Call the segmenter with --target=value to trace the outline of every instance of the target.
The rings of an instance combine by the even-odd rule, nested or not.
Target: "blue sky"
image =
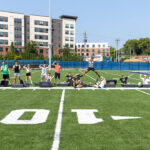
[[[109,42],[109,46],[115,46],[115,39],[120,37],[120,47],[122,47],[125,41],[129,39],[145,37],[150,37],[150,0],[52,0],[52,14],[53,18],[57,18],[63,14],[70,15],[74,15],[79,17],[77,21],[77,27],[76,42],[83,42],[83,34],[86,30],[88,38],[88,42]],[[49,14],[48,6],[49,0],[0,0],[0,10],[10,11],[17,12],[21,12],[27,14],[33,14],[44,15],[48,16]]]

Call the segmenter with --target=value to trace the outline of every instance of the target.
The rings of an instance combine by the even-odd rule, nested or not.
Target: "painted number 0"
[[[16,110],[12,111],[2,120],[0,122],[4,124],[38,124],[46,122],[49,114],[50,112],[49,110],[37,109],[24,109],[20,110]],[[35,113],[31,120],[19,120],[19,118],[26,112],[35,112]]]

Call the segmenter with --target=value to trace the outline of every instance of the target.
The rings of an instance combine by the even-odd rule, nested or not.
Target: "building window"
[[[40,20],[39,25],[44,25],[44,23],[45,22],[41,21]]]
[[[44,46],[44,43],[42,42],[39,43],[40,46]]]
[[[61,37],[58,37],[58,41],[61,41]]]
[[[65,34],[68,35],[69,35],[69,30],[65,30]]]
[[[107,53],[107,56],[109,56],[109,53]]]
[[[8,48],[6,48],[6,52],[8,52]]]
[[[5,22],[8,22],[8,17],[5,17]]]
[[[40,54],[43,54],[43,49],[40,49]]]
[[[22,45],[22,41],[20,40],[16,40],[14,43],[15,46],[21,46]]]
[[[102,46],[105,48],[105,45]]]
[[[3,32],[0,32],[0,37],[3,37]]]
[[[92,51],[93,52],[95,52],[94,48]]]
[[[70,31],[70,35],[74,35],[74,31]]]
[[[69,37],[65,37],[65,41],[69,41]]]
[[[84,48],[84,45],[82,45],[82,48]]]
[[[65,47],[69,47],[69,43],[68,45],[66,42]]]
[[[46,53],[48,53],[48,49],[47,48]]]
[[[22,38],[22,34],[16,33],[15,34],[15,38]]]
[[[95,56],[94,52],[92,55]]]
[[[0,40],[0,44],[3,44],[3,40]]]
[[[35,20],[34,23],[36,25],[39,23]]]
[[[5,40],[5,45],[8,45],[8,40]]]
[[[74,48],[74,45],[72,44],[70,44],[70,48]]]
[[[74,24],[71,24],[70,27],[72,29],[74,29]]]
[[[15,18],[14,21],[16,23],[22,23],[22,20],[17,18]]]
[[[80,45],[78,45],[78,48],[80,48]]]
[[[70,37],[70,41],[74,41],[74,37]]]
[[[28,20],[27,19],[26,24],[30,24],[30,21]]]
[[[0,24],[0,29],[3,29],[3,24]]]
[[[20,26],[16,26],[13,28],[17,31],[21,31],[22,29],[22,27]]]
[[[98,45],[99,49],[101,46],[102,45]]]
[[[80,49],[78,49],[78,52],[80,52]]]
[[[69,24],[65,24],[65,28],[69,28]]]
[[[89,48],[89,45],[87,45],[87,48]]]
[[[86,53],[86,56],[89,56],[89,53]]]
[[[0,47],[0,52],[3,52],[3,47]]]
[[[48,26],[48,22],[46,21],[45,25],[46,23],[46,26]]]
[[[0,21],[3,21],[3,17],[1,15],[0,17]]]
[[[80,50],[83,52],[84,52],[84,49]]]
[[[82,53],[82,56],[84,56],[84,53]]]
[[[5,25],[5,29],[7,30],[8,29],[8,25]]]
[[[89,49],[87,49],[86,52],[89,52]]]
[[[95,44],[93,44],[92,47],[95,48]]]

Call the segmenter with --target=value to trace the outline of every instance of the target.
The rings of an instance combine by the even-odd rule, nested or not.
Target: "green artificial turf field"
[[[125,76],[133,75],[129,78],[128,82],[130,83],[134,83],[137,84],[141,81],[140,78],[139,74],[132,73],[120,71],[98,71],[100,75],[104,76],[106,79],[107,80],[112,80],[114,78],[118,78],[118,80],[121,76],[122,75],[127,75]],[[93,72],[91,71],[85,75],[82,79],[84,83],[89,83],[94,84],[96,80],[97,78],[98,80],[98,76]],[[61,82],[63,82],[67,80],[68,79],[64,76],[70,72],[73,74],[71,75],[79,74],[83,74],[85,70],[62,70],[61,73]],[[32,70],[32,77],[33,83],[38,82],[40,81],[41,75],[41,70]],[[21,72],[21,80],[22,78],[24,82],[25,80],[25,72],[23,69]],[[13,83],[13,77],[14,73],[11,69],[10,80],[11,78],[11,83]],[[50,71],[47,72],[51,72],[51,76],[54,77],[54,70]],[[120,86],[120,82],[119,80],[117,86],[121,87]],[[0,77],[0,81],[2,78],[2,74]]]
[[[3,87],[0,91],[0,150],[73,150],[150,150],[150,130],[149,132],[150,124],[150,90],[143,90],[141,89],[136,90],[119,89],[121,90],[101,89],[96,90],[92,89],[90,90],[84,89],[61,90],[45,89],[37,90],[33,89],[27,90],[22,89],[18,90],[4,90]],[[3,123],[3,120],[8,117],[8,114],[15,110],[23,110],[25,109],[47,110],[50,111],[45,122],[37,124],[11,124]],[[100,71],[98,72],[108,80],[115,78],[120,78],[122,74],[129,75],[132,73],[116,71]],[[35,112],[30,111],[22,114],[18,120],[26,122],[38,118],[34,118]],[[81,79],[86,83],[95,83],[97,76],[92,72],[90,72]],[[97,119],[101,119],[102,120],[96,123],[91,123],[92,117],[86,113],[81,118],[82,114],[77,114],[77,110],[83,112],[86,111],[93,111],[92,115]],[[61,82],[66,81],[65,74],[69,72],[73,74],[85,72],[83,70],[77,71],[78,70],[68,71],[63,70],[61,74]],[[33,83],[40,81],[41,70],[36,70],[32,72]],[[134,74],[129,80],[130,83],[140,83],[139,74]],[[130,117],[141,117],[135,119],[131,118],[127,118],[116,120],[111,116]],[[25,78],[25,73],[23,70],[21,73],[23,81]],[[13,72],[11,72],[11,80],[13,83]],[[120,87],[120,80],[116,86]],[[52,77],[55,71],[51,71]],[[10,123],[13,119],[14,115],[10,120]]]

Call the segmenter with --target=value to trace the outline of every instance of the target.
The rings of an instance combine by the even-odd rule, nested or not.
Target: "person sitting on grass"
[[[99,73],[95,70],[94,65],[95,62],[92,56],[91,59],[89,61],[89,67],[88,68],[83,75],[85,75],[90,71],[91,71],[95,72],[98,76],[100,79],[100,77]]]
[[[2,61],[2,64],[1,69],[4,81],[8,80],[9,82],[9,84],[11,84],[9,76],[10,75],[10,71],[8,67],[5,63],[5,61]]]
[[[23,67],[26,71],[26,81],[27,83],[29,78],[30,80],[31,85],[32,84],[31,71],[29,63],[28,65],[26,65]]]
[[[41,78],[41,82],[43,82],[46,77],[47,73],[47,69],[49,69],[49,65],[48,67],[46,67],[45,63],[42,67],[42,65],[39,66],[40,69],[42,69]]]
[[[77,74],[76,77],[74,75],[73,80],[73,87],[76,88],[82,88],[83,87],[83,83],[81,79],[82,76],[83,78],[83,75],[81,75]]]
[[[150,82],[150,78],[147,78],[147,74],[146,76],[145,74],[143,78],[141,73],[140,76],[141,81],[142,79],[142,83],[140,82],[137,84],[141,87],[144,85],[148,85]]]
[[[45,80],[47,81],[45,82],[50,82],[52,85],[52,79],[50,71],[46,76]]]
[[[106,81],[104,77],[102,75],[100,79],[102,80],[99,81],[98,79],[94,86],[96,88],[105,88],[106,84]]]
[[[116,80],[120,80],[121,82],[121,86],[123,86],[131,83],[128,83],[128,79],[132,76],[134,75],[132,74],[128,76],[122,75],[123,76],[119,79],[120,78],[113,78]]]
[[[72,81],[73,77],[71,74],[71,73],[70,71],[68,75],[65,76],[68,78],[66,82],[70,85],[68,86],[72,86],[73,84],[73,79]]]

